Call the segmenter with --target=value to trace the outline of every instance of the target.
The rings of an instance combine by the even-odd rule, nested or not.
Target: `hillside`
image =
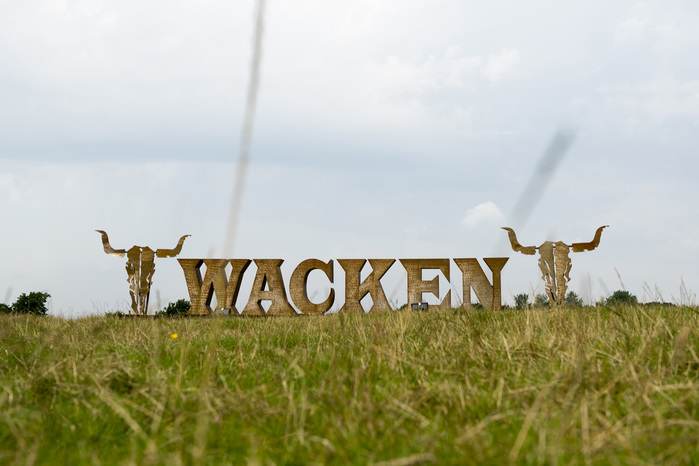
[[[629,308],[592,308],[490,312],[401,312],[297,318],[248,318],[126,319],[95,317],[72,320],[49,317],[0,315],[0,464],[92,464],[353,463],[357,464],[478,463],[687,463],[699,461],[699,314],[696,308],[637,307]]]

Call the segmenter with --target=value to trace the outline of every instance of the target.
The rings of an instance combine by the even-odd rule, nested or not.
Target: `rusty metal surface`
[[[552,305],[560,305],[564,303],[567,289],[567,284],[570,280],[570,272],[572,268],[572,264],[569,254],[571,250],[576,253],[594,250],[600,243],[602,230],[609,225],[605,225],[598,228],[592,241],[587,243],[575,243],[569,245],[561,241],[554,242],[547,241],[537,247],[533,246],[522,247],[518,242],[514,230],[507,227],[501,227],[507,231],[513,251],[529,255],[538,248],[540,256],[538,263],[545,286],[546,293]]]
[[[225,314],[235,316],[239,314],[235,305],[240,289],[243,274],[252,261],[240,259],[229,260],[223,259],[178,259],[184,273],[191,304],[189,315],[208,315],[218,310]],[[225,268],[230,263],[232,267],[229,280],[225,275]],[[210,308],[214,295],[217,303],[216,309]],[[202,279],[200,268],[203,264],[207,269]]]
[[[439,270],[444,276],[449,283],[450,281],[449,259],[399,259],[407,273],[408,304],[423,303],[423,293],[431,293],[439,300],[439,275],[430,280],[425,280],[422,278],[423,270]],[[449,290],[439,305],[430,307],[431,309],[442,310],[451,309],[451,290]]]
[[[321,303],[316,304],[311,301],[308,295],[307,285],[308,277],[311,271],[316,270],[322,271],[328,279],[331,284],[333,283],[333,261],[323,262],[317,259],[307,259],[299,264],[292,274],[289,284],[289,292],[293,302],[302,314],[315,315],[323,314],[329,310],[333,304],[335,299],[335,290],[331,288],[328,298]]]
[[[471,300],[471,289],[473,289],[479,301],[485,309],[496,310],[501,310],[501,272],[509,258],[485,258],[484,261],[492,272],[493,280],[491,284],[476,258],[465,258],[463,259],[454,259],[454,261],[462,272],[463,300],[462,309],[468,309],[472,307]]]
[[[254,259],[257,270],[248,302],[240,315],[247,316],[296,316],[297,314],[289,302],[287,296],[281,272],[282,259]],[[269,309],[265,312],[261,301],[272,301]]]
[[[152,285],[152,280],[155,270],[155,265],[154,261],[155,257],[174,257],[181,251],[184,241],[189,235],[185,235],[181,237],[175,249],[159,249],[155,251],[148,247],[134,246],[127,251],[124,249],[116,249],[111,247],[107,233],[101,230],[95,230],[102,235],[102,242],[105,253],[118,257],[127,256],[126,272],[128,276],[127,280],[130,287],[131,304],[132,310],[136,315],[147,315],[150,289]]]
[[[369,263],[373,270],[363,282],[360,278],[361,271],[367,261],[364,259],[338,259],[338,262],[345,272],[345,302],[339,312],[358,313],[365,313],[360,302],[367,294],[370,294],[373,304],[368,312],[376,312],[391,311],[392,309],[386,297],[380,282],[381,279],[395,261],[394,259],[369,259]]]
[[[247,304],[240,314],[235,306],[240,292],[243,275],[252,261],[245,259],[177,259],[183,270],[191,302],[189,315],[204,316],[214,313],[233,316],[314,315],[326,314],[334,304],[336,297],[334,286],[334,262],[308,259],[298,264],[289,279],[289,300],[287,296],[281,271],[282,259],[255,259],[257,270]],[[345,302],[339,311],[353,313],[377,312],[393,310],[386,297],[381,280],[396,261],[391,259],[340,259],[339,263],[345,274]],[[485,309],[501,309],[501,272],[509,258],[483,258],[492,273],[492,284],[476,258],[454,260],[463,275],[464,309],[471,308],[471,289],[475,290],[476,295]],[[423,270],[433,270],[450,282],[450,259],[401,259],[400,262],[407,272],[407,294],[409,304],[423,303],[423,293],[431,293],[440,298],[439,275],[429,280],[423,279]],[[308,277],[316,269],[324,274],[330,285],[328,296],[321,304],[312,302],[308,293]],[[440,303],[428,308],[434,310],[451,309],[451,290],[448,290]],[[365,310],[361,303],[367,296],[371,296],[372,308]],[[362,281],[362,270],[368,263],[372,270]],[[270,304],[267,313],[262,305],[265,301]],[[214,296],[217,302],[216,309],[211,309]],[[230,265],[230,275],[226,278],[226,271]],[[202,266],[207,270],[202,278]],[[292,300],[300,314],[292,307]]]
[[[508,232],[508,237],[510,241],[512,248],[515,252],[519,252],[526,255],[534,255],[537,249],[535,246],[523,247],[518,241],[515,233],[513,229],[506,227],[501,227]]]
[[[601,239],[602,229],[609,227],[606,225],[598,228],[595,234],[593,241],[586,243],[574,243],[571,245],[573,252],[579,252],[590,251],[594,249],[599,245]]]

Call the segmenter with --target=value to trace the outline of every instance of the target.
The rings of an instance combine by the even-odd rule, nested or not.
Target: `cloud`
[[[699,116],[699,80],[691,80],[683,81],[672,75],[659,76],[641,85],[624,85],[609,89],[602,89],[601,93],[605,96],[605,101],[608,106],[621,108],[625,114],[633,116],[633,121],[649,123],[675,118],[683,118],[689,121],[696,120]]]
[[[6,200],[10,202],[16,202],[21,198],[21,194],[17,186],[16,187],[15,176],[12,174],[0,173],[0,199]]]
[[[474,228],[483,223],[496,223],[504,221],[505,217],[494,202],[489,201],[480,204],[473,208],[468,210],[466,217],[462,220],[462,224],[466,227],[470,229]]]
[[[404,60],[395,56],[389,56],[383,64],[370,63],[366,65],[367,72],[383,90],[395,93],[411,93],[420,94],[428,92],[469,88],[476,84],[476,78],[484,60],[479,56],[461,56],[458,46],[450,45],[441,56],[432,55],[422,60]]]
[[[652,33],[655,26],[653,23],[653,13],[647,4],[641,3],[633,6],[629,15],[618,23],[614,31],[614,44],[617,46],[623,46],[634,45],[639,43],[646,39],[648,35]]]
[[[508,50],[504,50],[496,55],[490,55],[487,63],[483,71],[483,73],[492,84],[499,81],[503,76],[511,71],[520,61],[520,53],[518,49],[510,49]]]
[[[666,63],[669,57],[693,53],[699,43],[695,30],[699,15],[697,11],[670,2],[648,1],[634,4],[628,11],[627,15],[616,23],[613,33],[613,42],[616,47],[622,47],[626,48],[642,46],[646,46],[646,53],[650,52]]]
[[[459,47],[455,45],[449,45],[441,56],[432,55],[422,60],[404,60],[396,56],[390,55],[383,64],[371,63],[365,66],[368,72],[382,90],[394,93],[401,93],[424,94],[430,92],[435,92],[455,90],[475,90],[481,85],[484,76],[489,83],[494,83],[500,80],[520,62],[520,53],[518,49],[508,49],[494,55],[489,55],[487,62],[481,55],[473,55],[469,56],[462,54]]]

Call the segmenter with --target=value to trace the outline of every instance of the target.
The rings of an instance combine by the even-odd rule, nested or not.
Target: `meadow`
[[[378,314],[284,318],[137,318],[93,317],[78,319],[12,315],[0,315],[0,464],[391,464],[686,464],[699,462],[699,311],[693,307],[636,306],[486,311],[393,312]]]

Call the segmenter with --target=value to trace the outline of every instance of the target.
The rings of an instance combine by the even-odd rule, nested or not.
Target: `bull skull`
[[[532,246],[522,246],[517,240],[514,230],[507,227],[501,227],[508,232],[509,239],[513,250],[526,255],[534,255],[537,248],[540,254],[539,265],[545,285],[547,294],[552,304],[558,305],[564,303],[570,271],[572,266],[569,254],[571,247],[573,252],[581,252],[594,250],[599,244],[601,237],[602,230],[609,225],[598,227],[593,241],[586,243],[572,243],[570,246],[561,241],[555,242],[547,241],[538,247]]]
[[[147,315],[149,295],[155,269],[154,260],[156,256],[160,258],[171,257],[177,256],[181,251],[185,238],[191,235],[185,235],[181,237],[175,249],[158,249],[154,251],[148,247],[134,246],[127,251],[123,249],[115,249],[111,247],[107,233],[101,230],[95,230],[102,235],[102,241],[105,253],[109,254],[116,257],[122,257],[127,256],[126,270],[128,275],[128,282],[130,286],[130,292],[132,303],[132,310],[137,315]]]

